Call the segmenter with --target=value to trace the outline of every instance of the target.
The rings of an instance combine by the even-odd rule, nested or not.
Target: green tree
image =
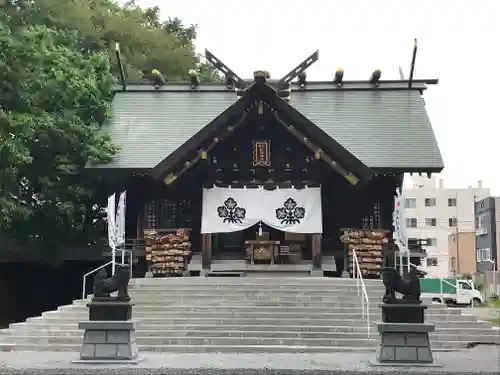
[[[0,12],[0,234],[3,244],[9,238],[9,247],[40,253],[40,249],[57,259],[69,245],[85,244],[99,239],[97,232],[104,227],[98,224],[102,213],[97,203],[106,203],[105,198],[110,189],[96,176],[89,176],[84,167],[90,161],[104,163],[110,160],[116,151],[108,139],[95,136],[107,115],[112,97],[111,89],[118,74],[113,48],[116,41],[120,43],[128,81],[144,80],[154,67],[158,69],[171,80],[186,79],[189,68],[198,67],[202,81],[217,80],[221,78],[209,64],[200,62],[193,45],[196,32],[196,25],[186,26],[176,17],[161,21],[158,7],[142,9],[132,2],[124,6],[110,0],[6,0]]]
[[[111,100],[111,88],[115,81],[110,71],[109,57],[104,53],[83,54],[74,47],[82,41],[77,34],[56,30],[43,26],[29,26],[12,29],[5,22],[0,24],[0,222],[4,237],[14,240],[15,245],[24,249],[47,249],[55,257],[58,249],[66,248],[82,231],[86,216],[93,214],[87,210],[94,194],[90,186],[94,183],[81,173],[86,163],[96,161],[102,163],[110,161],[115,151],[108,139],[96,136],[96,132],[107,116]]]
[[[143,9],[131,1],[122,6],[111,0],[37,0],[28,8],[29,15],[24,17],[32,24],[38,24],[65,30],[78,30],[81,36],[81,47],[85,50],[95,52],[113,49],[116,41],[120,43],[124,66],[128,80],[133,81],[138,81],[146,79],[152,69],[159,69],[167,78],[172,80],[187,79],[188,70],[193,68],[200,62],[200,58],[195,52],[193,42],[196,36],[196,25],[185,26],[179,18],[173,17],[164,21],[160,20],[160,10],[157,6]],[[117,75],[118,71],[113,60],[112,72]]]

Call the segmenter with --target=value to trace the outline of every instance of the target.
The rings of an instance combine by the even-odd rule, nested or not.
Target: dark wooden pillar
[[[312,237],[312,261],[313,269],[321,269],[321,245],[322,235],[320,234],[313,234]]]
[[[200,235],[202,236],[201,241],[202,263],[202,269],[205,270],[210,270],[211,266],[212,248],[212,234],[208,233],[207,233]]]
[[[136,232],[136,237],[138,241],[142,241],[144,239],[145,219],[145,205],[142,201],[138,201],[140,202],[137,202],[137,211]]]

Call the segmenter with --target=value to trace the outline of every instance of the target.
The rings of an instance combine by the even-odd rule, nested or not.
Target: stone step
[[[152,325],[138,321],[137,323],[138,331],[178,331],[178,330],[199,332],[208,331],[241,332],[268,332],[271,334],[275,331],[280,331],[293,332],[299,335],[301,332],[312,333],[347,333],[351,332],[356,333],[366,334],[367,330],[366,325],[353,325],[349,326],[343,325],[338,326],[330,325],[326,326],[274,325],[216,325],[182,324],[178,325],[156,324]],[[443,322],[436,329],[436,333],[440,334],[444,333],[454,335],[462,333],[465,335],[484,335],[497,334],[497,331],[492,329],[491,325],[484,323],[474,323],[477,327],[466,327],[462,324],[458,324]],[[29,331],[33,330],[38,331],[54,332],[65,331],[79,331],[77,322],[63,324],[27,323],[12,323],[9,329],[4,330],[5,334],[9,334],[20,331]],[[370,327],[376,332],[376,326],[373,322]]]
[[[366,347],[375,348],[380,340],[377,339],[340,339],[308,338],[255,338],[207,337],[203,338],[171,337],[137,337],[137,344],[142,346],[206,346],[211,347],[224,346],[243,347],[274,346],[301,347]],[[16,346],[24,344],[39,345],[49,345],[58,346],[82,344],[82,337],[60,337],[42,336],[38,337],[24,336],[10,336],[8,340],[4,340],[4,344],[16,344]],[[456,349],[465,348],[469,341],[438,341],[432,343],[432,349]]]
[[[233,314],[229,313],[179,313],[177,314],[152,312],[144,314],[134,314],[132,319],[141,320],[151,320],[162,321],[166,323],[184,321],[187,323],[197,320],[204,322],[214,321],[218,324],[230,324],[235,321],[237,325],[243,319],[262,322],[268,321],[278,325],[281,322],[287,322],[291,324],[301,324],[305,320],[311,321],[321,325],[325,322],[336,325],[335,323],[360,324],[366,325],[366,320],[369,316],[370,322],[381,321],[381,314],[364,316],[360,313],[347,315],[343,314],[318,314],[305,316],[304,314],[270,314],[248,313],[249,314],[237,313]],[[426,322],[439,325],[443,321],[465,324],[477,322],[477,318],[470,316],[462,316],[434,315],[428,314],[426,318]],[[42,316],[36,318],[49,320],[56,319],[63,319],[67,321],[84,321],[88,320],[88,314],[84,313],[66,313],[54,311],[42,314]]]
[[[328,319],[304,317],[296,318],[270,317],[242,317],[238,316],[224,317],[186,316],[172,317],[158,316],[134,317],[143,323],[152,324],[166,324],[170,325],[175,324],[184,325],[189,324],[210,325],[244,325],[249,322],[267,325],[332,325],[336,326],[341,325],[366,325],[366,320],[343,316],[336,318],[332,318]],[[82,320],[88,320],[88,316],[64,316],[58,315],[28,318],[26,322],[43,322],[50,324],[70,323]],[[465,317],[458,316],[453,320],[446,316],[442,318],[431,317],[427,322],[439,325],[444,322],[459,324],[475,324],[476,320],[458,320]]]
[[[302,296],[306,295],[324,297],[352,297],[363,298],[363,292],[357,293],[357,289],[349,290],[329,290],[321,289],[313,290],[291,289],[284,288],[282,289],[271,289],[267,290],[263,289],[255,289],[251,290],[247,289],[229,289],[225,290],[219,289],[212,289],[208,288],[204,290],[167,290],[129,290],[129,293],[132,298],[136,297],[153,296],[168,297],[191,296],[209,295],[210,296],[230,296],[237,295],[241,297],[259,295],[282,296]],[[367,291],[368,299],[375,298],[381,301],[385,291]]]
[[[377,344],[376,340],[364,338],[355,339],[329,338],[306,338],[294,337],[290,338],[280,337],[187,337],[183,336],[179,337],[165,336],[163,337],[155,336],[149,337],[137,337],[136,342],[140,345],[220,345],[227,346],[231,345],[242,346],[251,346],[262,345],[273,346],[277,345],[296,346],[340,346],[371,347]],[[26,344],[35,343],[40,343],[56,345],[75,344],[82,344],[82,336],[18,336],[16,335],[5,338],[5,342]]]
[[[228,346],[198,345],[155,345],[138,345],[139,351],[146,352],[162,352],[185,353],[298,353],[325,353],[344,352],[371,353],[375,351],[376,347],[330,347],[322,346],[318,347],[310,346],[285,346],[281,345],[271,346],[260,345],[256,346],[236,346],[232,345]],[[81,344],[70,344],[54,346],[49,344],[21,344],[11,345],[13,344],[0,343],[0,351],[9,351],[13,350],[24,351],[53,351],[78,353],[81,348]]]
[[[292,308],[296,307],[305,308],[338,308],[361,309],[362,305],[361,300],[331,304],[328,305],[320,301],[308,301],[302,302],[274,300],[234,301],[216,301],[212,303],[209,301],[205,301],[201,304],[195,300],[185,301],[182,303],[173,299],[169,301],[160,301],[152,298],[147,300],[140,300],[134,299],[130,301],[135,305],[134,309],[143,307],[159,309],[166,308],[174,308],[177,306],[188,306],[192,308],[217,307],[225,307],[258,308]],[[427,311],[460,311],[460,309],[454,309],[438,304],[429,304]],[[84,300],[76,300],[70,305],[64,305],[59,307],[75,306],[84,308],[91,300],[89,299]],[[370,301],[370,308],[376,308],[380,310],[380,300],[375,303]]]
[[[308,332],[286,331],[244,331],[222,330],[161,330],[157,329],[151,330],[137,330],[136,337],[144,341],[151,337],[172,337],[195,338],[199,339],[208,338],[250,338],[259,339],[263,338],[326,339],[332,340],[345,339],[377,339],[378,335],[374,330],[369,336],[365,327],[365,332]],[[489,342],[498,341],[498,335],[494,332],[490,330],[489,334],[468,334],[461,332],[452,333],[436,332],[430,334],[431,341],[462,341],[479,342],[477,341]],[[84,331],[76,329],[63,331],[59,330],[52,331],[48,330],[15,331],[11,332],[10,337],[57,338],[66,337],[82,339]]]
[[[328,319],[332,320],[346,318],[346,312],[310,312],[307,315],[300,311],[262,311],[258,309],[243,311],[236,310],[200,311],[193,308],[189,311],[171,311],[167,309],[161,310],[151,310],[133,311],[133,315],[135,319],[152,318],[159,318],[163,317],[167,319],[178,318],[209,318],[221,320],[228,318],[274,319]],[[442,311],[426,313],[426,320],[446,320],[451,319],[455,321],[477,321],[476,317],[469,315],[464,315]],[[88,318],[88,310],[82,309],[77,309],[73,310],[61,311],[56,310],[43,313],[42,317],[64,317],[79,320]],[[367,318],[359,308],[358,310],[349,314],[348,318],[360,320]],[[381,319],[381,314],[380,310],[370,310],[369,311],[372,320],[377,319]]]
[[[362,304],[361,299],[327,301],[321,300],[302,300],[290,299],[284,300],[279,298],[271,299],[267,299],[263,298],[259,299],[245,300],[235,298],[227,299],[214,298],[210,299],[192,298],[181,298],[155,299],[154,297],[140,298],[131,298],[131,303],[135,304],[136,307],[145,305],[150,306],[154,306],[158,308],[170,306],[190,306],[194,307],[215,306],[236,306],[257,308],[264,307],[321,307],[340,306],[348,308],[361,308]],[[79,306],[85,306],[92,301],[88,299],[84,300],[75,300],[72,305]],[[377,307],[381,304],[380,299],[369,300],[369,306]],[[440,305],[434,305],[437,309],[446,307]]]
[[[199,312],[201,313],[222,312],[245,313],[258,311],[262,313],[299,313],[303,314],[334,313],[353,314],[358,313],[362,310],[361,306],[349,307],[340,306],[328,307],[322,304],[312,307],[306,307],[294,305],[272,307],[274,306],[238,306],[232,305],[204,306],[199,306],[181,305],[173,306],[137,305],[133,308],[133,312],[137,314],[152,312],[161,312],[180,313]],[[84,312],[88,313],[88,308],[82,304],[80,305],[72,305],[60,306],[57,311],[68,312]],[[436,308],[431,308],[427,310],[428,315],[436,313],[452,315],[462,315],[460,310],[456,309]],[[376,306],[370,306],[369,309],[370,314],[381,314],[380,308]]]
[[[165,297],[159,296],[155,297],[151,296],[138,296],[132,297],[131,303],[135,303],[157,305],[161,305],[169,303],[179,305],[206,305],[222,303],[233,303],[243,304],[247,303],[280,302],[292,302],[300,305],[304,303],[309,303],[313,302],[331,305],[357,304],[361,305],[361,298],[355,297],[345,297],[337,296],[333,297],[321,296],[281,296],[277,295],[273,296],[265,295],[245,296],[231,295],[233,296],[209,295],[200,295],[196,296],[171,296]],[[373,297],[368,300],[370,305],[378,306],[381,303],[380,298]],[[84,302],[75,302],[77,304],[88,303],[88,301]]]
[[[312,277],[283,277],[262,278],[258,277],[195,277],[152,279],[131,279],[128,285],[134,288],[139,287],[159,287],[167,285],[192,286],[221,285],[247,285],[252,286],[257,285],[302,286],[306,286],[310,285],[314,286],[319,285],[332,286],[336,285],[343,286],[356,286],[362,284],[361,280],[346,278]],[[376,279],[363,279],[365,287],[384,287],[382,280]]]
[[[329,293],[341,293],[348,294],[363,289],[352,285],[347,286],[331,285],[317,285],[313,286],[309,285],[301,286],[277,285],[258,285],[254,286],[236,285],[189,286],[182,286],[167,285],[160,287],[129,287],[131,293],[152,293],[156,292],[163,293],[173,292],[192,293],[203,293],[209,291],[232,292],[244,293],[247,292],[270,292],[297,291],[307,293],[309,292],[314,293],[322,292]],[[366,287],[367,293],[379,293],[383,294],[385,290],[383,287]]]

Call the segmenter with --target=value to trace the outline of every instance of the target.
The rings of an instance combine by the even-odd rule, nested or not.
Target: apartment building
[[[498,247],[500,243],[500,197],[487,197],[475,203],[475,224],[476,246],[476,270],[479,272],[494,270],[495,266],[495,262],[497,262],[496,268],[498,271],[499,253]]]
[[[405,209],[407,233],[409,238],[424,238],[428,239],[426,248],[427,256],[423,263],[423,267],[431,276],[442,277],[456,274],[456,265],[453,261],[450,253],[449,238],[451,234],[475,232],[475,202],[489,196],[490,190],[482,187],[482,182],[478,181],[477,187],[470,186],[466,188],[445,188],[444,180],[433,176],[429,178],[425,176],[413,176],[410,181],[406,181],[403,193],[405,200]],[[476,254],[475,244],[471,244],[471,241],[467,241],[469,249],[462,248],[460,254],[470,252]]]
[[[450,275],[471,275],[475,274],[477,269],[476,252],[472,250],[476,248],[476,232],[459,232],[448,235],[448,247],[450,270]]]

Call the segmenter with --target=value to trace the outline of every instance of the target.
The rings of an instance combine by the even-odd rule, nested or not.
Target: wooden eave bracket
[[[283,126],[294,136],[300,141],[314,153],[316,159],[320,159],[327,163],[331,167],[344,177],[350,184],[354,186],[358,184],[360,180],[357,176],[347,170],[332,158],[328,155],[320,148],[315,145],[305,136],[291,125],[289,125],[280,118],[278,113],[275,110],[273,113],[278,122]]]

